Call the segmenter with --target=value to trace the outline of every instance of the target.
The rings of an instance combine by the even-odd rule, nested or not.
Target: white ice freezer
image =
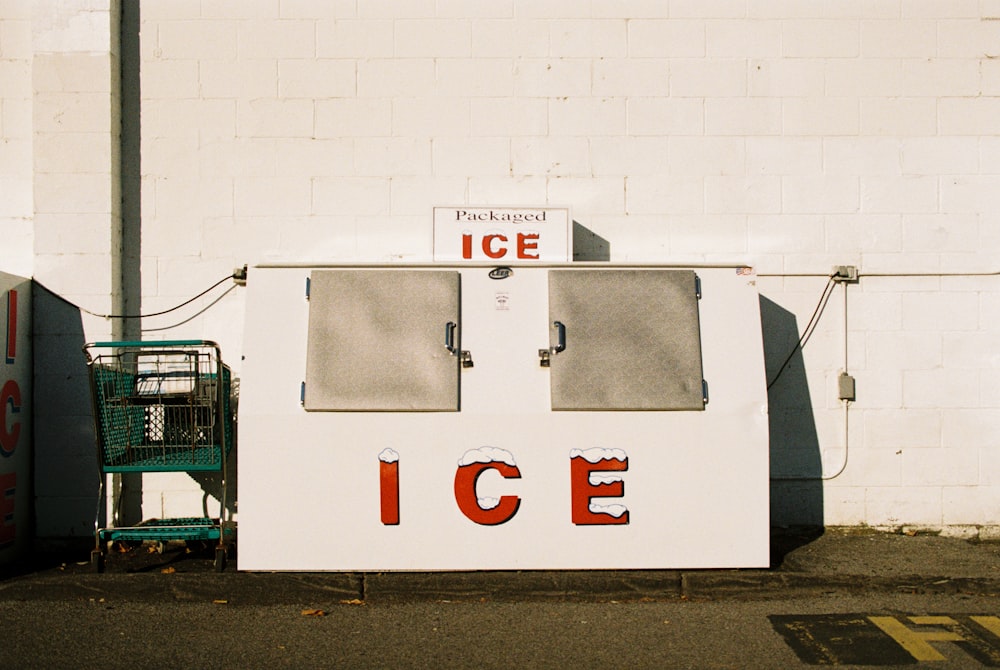
[[[262,265],[250,271],[239,414],[238,486],[239,570],[342,571],[767,567],[769,561],[768,441],[766,395],[758,293],[753,272],[747,267],[678,267],[600,263],[563,263],[507,266],[441,263],[418,265]]]

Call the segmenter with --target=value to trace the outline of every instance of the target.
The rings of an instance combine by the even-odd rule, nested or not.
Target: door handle
[[[561,321],[554,321],[553,326],[557,332],[557,341],[556,346],[552,348],[552,354],[558,354],[566,349],[566,327]]]

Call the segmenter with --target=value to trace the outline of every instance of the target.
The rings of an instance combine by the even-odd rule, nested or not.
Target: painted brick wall
[[[146,313],[175,305],[243,264],[263,260],[416,260],[430,258],[430,207],[445,203],[566,204],[577,222],[609,241],[612,261],[745,262],[759,271],[770,379],[809,322],[833,265],[857,265],[861,282],[836,286],[808,344],[770,388],[774,523],[870,524],[880,526],[1000,526],[1000,159],[1000,4],[990,0],[872,0],[830,3],[775,0],[671,0],[623,3],[611,0],[383,1],[257,0],[242,2],[140,2],[142,306]],[[158,335],[216,338],[237,366],[241,347],[242,295],[234,290],[204,313]],[[837,396],[837,375],[845,368],[857,378],[857,398],[846,415]],[[173,326],[183,319],[173,315],[143,320],[148,330]],[[7,89],[3,91],[5,137],[19,131],[9,117]],[[19,178],[0,163],[0,181]],[[170,498],[148,491],[150,507]],[[0,45],[3,67],[17,67]]]
[[[0,271],[31,277],[33,267],[32,186],[32,100],[31,69],[32,55],[30,5],[29,0],[18,0],[1,4],[3,14],[0,23],[0,142],[0,242]]]
[[[68,2],[31,2],[28,14],[30,57],[29,135],[31,142],[30,168],[32,195],[32,274],[37,283],[34,293],[34,332],[35,424],[34,513],[39,538],[92,537],[99,483],[94,443],[89,386],[81,348],[84,341],[118,338],[124,333],[122,320],[109,320],[92,314],[121,313],[124,308],[122,284],[121,186],[119,164],[119,5],[113,0],[72,0]],[[94,313],[82,312],[66,300]]]
[[[1000,143],[996,139],[1000,114],[1000,7],[978,2],[933,3],[903,0],[856,3],[718,2],[511,2],[253,2],[217,11],[209,3],[143,7],[143,227],[163,234],[143,238],[144,280],[148,304],[189,294],[231,266],[273,256],[295,260],[422,259],[430,255],[429,214],[432,205],[450,202],[568,204],[576,221],[610,241],[613,261],[746,262],[756,265],[766,301],[770,375],[807,323],[833,265],[857,265],[862,282],[836,288],[810,341],[772,388],[773,471],[777,478],[834,476],[850,454],[842,474],[827,481],[775,481],[774,522],[892,525],[1000,525],[1000,492],[996,472],[1000,439],[1000,277],[937,277],[933,274],[1000,271]],[[835,379],[846,364],[857,380],[857,398],[845,422]],[[238,338],[225,321],[207,316],[202,328]]]

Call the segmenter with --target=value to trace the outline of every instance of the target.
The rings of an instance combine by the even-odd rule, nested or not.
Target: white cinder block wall
[[[32,41],[30,4],[26,2],[10,3],[4,7],[0,27],[0,242],[0,271],[30,277],[33,271],[32,182]]]
[[[293,260],[425,260],[431,256],[431,207],[454,203],[570,206],[574,220],[609,243],[611,260],[680,263],[747,263],[759,272],[771,394],[773,523],[869,524],[995,531],[1000,524],[1000,58],[1000,4],[994,0],[864,0],[837,2],[766,0],[503,0],[476,3],[457,0],[259,0],[237,2],[140,2],[142,311],[155,312],[187,299],[242,264],[272,257]],[[177,313],[143,320],[146,336],[216,338],[237,368],[241,348],[242,294],[235,289],[197,317]],[[24,44],[5,36],[23,34],[25,17],[3,16],[0,66],[21,76],[2,83],[5,150],[25,140]],[[146,482],[144,493],[150,514],[171,513],[171,501],[198,497],[198,486],[182,480]],[[834,285],[816,324],[810,322],[835,264],[858,267],[860,282]],[[24,199],[0,205],[3,222],[24,236]],[[856,380],[857,397],[846,412],[838,396],[838,375],[846,369]],[[29,179],[20,161],[0,159],[0,185]],[[3,246],[0,259],[26,267],[41,265],[37,223],[34,259]],[[780,366],[808,326],[812,337],[778,377]],[[68,236],[60,253],[74,255],[80,242]]]

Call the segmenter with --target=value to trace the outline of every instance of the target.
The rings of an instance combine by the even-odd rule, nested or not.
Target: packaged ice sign
[[[27,546],[30,529],[29,521],[31,445],[30,419],[31,414],[30,281],[0,272],[0,344],[2,351],[0,358],[0,563],[10,562],[19,556]]]
[[[420,570],[649,569],[766,567],[769,563],[768,426],[759,302],[754,273],[738,266],[704,268],[512,261],[506,263],[281,265],[258,265],[248,289],[240,406],[240,570],[361,571]],[[501,280],[491,276],[498,267],[510,269]]]
[[[506,265],[519,263],[562,262],[571,260],[571,240],[569,211],[565,208],[521,208],[456,206],[452,207],[434,207],[433,212],[434,241],[433,260],[440,262],[491,262]]]

